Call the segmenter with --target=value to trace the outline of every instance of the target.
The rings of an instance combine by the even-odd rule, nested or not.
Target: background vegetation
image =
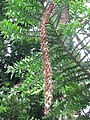
[[[49,23],[47,25],[47,38],[49,46],[51,61],[53,77],[53,99],[50,113],[45,117],[43,113],[44,103],[44,83],[42,70],[42,66],[40,44],[40,37],[39,33],[40,29],[40,21],[46,6],[48,5],[49,1],[45,2],[47,0],[2,0],[0,3],[0,106],[0,119],[3,120],[53,120],[90,120],[90,111],[86,113],[84,110],[90,105],[90,37],[90,9],[84,4],[88,1],[84,0],[54,0],[56,8],[52,13],[49,19]],[[60,20],[62,16],[62,11],[66,8],[68,8],[69,15],[68,18],[69,20],[67,24],[61,24]]]

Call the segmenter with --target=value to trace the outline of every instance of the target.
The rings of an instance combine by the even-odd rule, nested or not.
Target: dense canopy
[[[0,3],[0,106],[0,120],[89,120],[90,118],[90,57],[90,9],[88,6],[90,5],[87,0],[53,0],[54,5],[55,5],[49,16],[45,31],[46,38],[48,45],[48,50],[50,58],[50,62],[52,70],[52,96],[53,96],[52,100],[51,109],[47,115],[44,115],[45,93],[45,85],[43,71],[43,64],[42,57],[40,32],[41,28],[41,21],[44,14],[51,1],[52,0],[2,0]]]

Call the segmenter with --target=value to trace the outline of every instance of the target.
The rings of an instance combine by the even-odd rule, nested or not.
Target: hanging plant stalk
[[[48,19],[54,7],[54,3],[52,2],[50,2],[50,3],[46,9],[46,11],[45,11],[41,21],[40,37],[41,39],[41,46],[42,58],[43,66],[44,76],[45,82],[44,80],[45,84],[44,82],[45,88],[45,103],[44,110],[44,114],[47,115],[50,110],[52,98],[52,79],[51,68],[49,54],[47,42],[46,37],[46,24],[48,23]]]

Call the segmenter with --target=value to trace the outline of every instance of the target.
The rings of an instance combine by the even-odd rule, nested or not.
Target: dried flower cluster
[[[46,11],[45,11],[41,21],[41,28],[40,32],[41,44],[42,60],[43,64],[44,77],[45,81],[45,101],[44,114],[47,115],[50,110],[51,103],[52,99],[52,77],[51,70],[50,61],[48,47],[46,37],[46,24],[48,23],[48,19],[54,7],[54,6],[53,2],[50,2],[50,3],[46,9]]]

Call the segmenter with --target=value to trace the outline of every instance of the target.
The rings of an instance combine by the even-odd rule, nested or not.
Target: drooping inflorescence
[[[54,4],[55,3],[51,2],[50,3],[46,9],[42,18],[41,23],[40,35],[41,41],[41,46],[42,58],[43,66],[44,78],[45,82],[44,80],[45,90],[45,103],[44,110],[44,114],[47,115],[50,110],[52,98],[52,80],[51,67],[50,62],[49,53],[46,37],[46,24],[48,23],[48,19],[51,13],[54,8]]]

